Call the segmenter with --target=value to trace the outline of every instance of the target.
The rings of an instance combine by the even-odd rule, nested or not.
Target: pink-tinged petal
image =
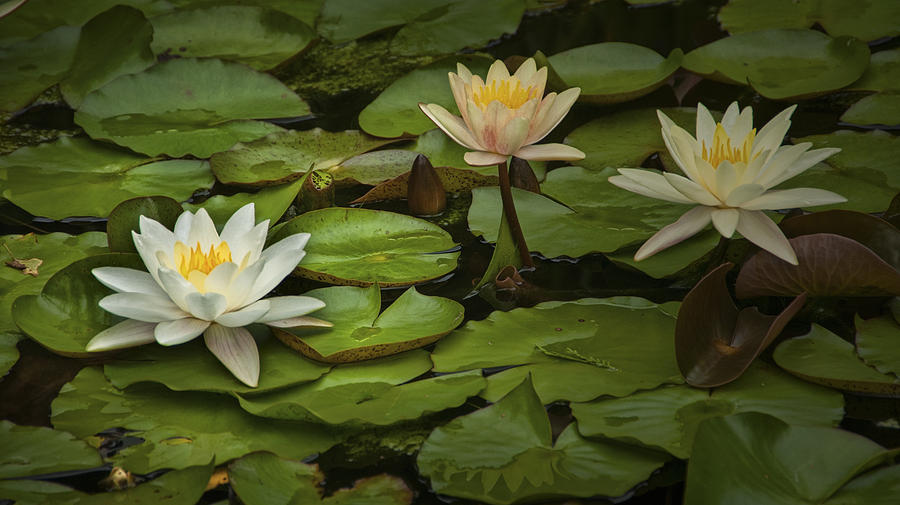
[[[197,292],[197,288],[192,284],[182,277],[180,273],[168,268],[160,268],[158,271],[159,282],[171,300],[186,313],[190,310],[186,299],[189,294]]]
[[[323,327],[321,328],[333,327],[333,323],[323,320],[307,316],[300,316],[292,318],[266,322],[268,326],[279,328],[310,327]]]
[[[482,150],[508,155],[513,153],[503,151],[503,133],[509,121],[515,117],[515,112],[499,101],[495,100],[489,103],[486,108],[483,115],[483,125],[479,139],[481,142]]]
[[[201,208],[194,215],[186,244],[190,247],[194,247],[195,244],[199,244],[204,251],[207,251],[210,246],[219,244],[219,235],[212,220],[205,209]]]
[[[691,204],[695,202],[676,190],[666,179],[661,172],[654,170],[621,168],[617,172],[634,183],[644,186],[660,197],[654,196],[652,197],[674,202]],[[613,182],[611,177],[609,181],[621,187],[625,187]]]
[[[457,63],[457,73],[460,78],[468,85],[472,80],[472,74],[470,70],[466,66],[461,63]]]
[[[253,303],[239,310],[225,313],[216,318],[215,322],[223,326],[230,327],[242,327],[259,321],[261,317],[269,311],[270,303],[264,299]]]
[[[741,209],[737,230],[740,234],[751,242],[793,265],[797,265],[798,261],[796,255],[787,239],[775,223],[761,211],[751,211]]]
[[[509,121],[501,131],[497,142],[498,152],[512,154],[516,152],[521,148],[529,129],[529,119],[525,117],[515,117]]]
[[[555,143],[550,144],[526,145],[512,155],[522,159],[537,161],[548,161],[552,160],[559,161],[577,161],[585,158],[585,154],[578,149],[567,145]]]
[[[142,293],[164,297],[166,296],[165,292],[151,275],[146,272],[128,268],[120,267],[99,267],[92,269],[92,273],[97,280],[102,284],[111,289],[118,292],[127,292]]]
[[[700,231],[711,221],[711,214],[714,209],[706,206],[698,206],[688,211],[675,222],[661,229],[643,244],[633,257],[638,262],[662,250],[686,240]]]
[[[538,98],[542,97],[545,90],[548,73],[547,67],[542,67],[534,74],[527,86],[533,86],[535,89],[535,96]]]
[[[529,58],[520,64],[516,71],[513,75],[522,83],[523,87],[527,87],[530,83],[531,80],[535,75],[537,71],[537,67],[534,58]]]
[[[552,131],[562,120],[566,115],[579,96],[581,89],[577,87],[571,88],[557,95],[554,101],[548,104],[549,108],[546,112],[543,112],[543,104],[537,113],[542,115],[541,120],[537,121],[525,142],[531,144],[539,141]]]
[[[464,154],[464,159],[467,164],[471,166],[489,166],[507,162],[508,156],[498,154],[496,153],[479,151],[477,152],[468,152]]]
[[[814,188],[796,188],[783,190],[774,190],[741,204],[741,208],[749,210],[773,210],[815,206],[846,202],[848,200],[840,195],[830,191]]]
[[[704,142],[707,147],[711,145],[716,127],[716,122],[715,120],[709,111],[702,103],[697,103],[697,112],[695,132],[697,142]]]
[[[675,174],[666,172],[662,174],[669,184],[679,192],[692,201],[707,206],[717,206],[721,204],[721,201],[704,187],[685,177]]]
[[[244,328],[229,328],[213,323],[204,333],[204,340],[207,347],[219,360],[238,380],[251,387],[257,387],[260,368],[258,351],[256,343],[249,331]]]
[[[737,187],[729,194],[724,203],[730,207],[744,207],[745,202],[758,197],[765,193],[766,188],[757,184],[744,184]]]
[[[495,60],[491,66],[485,79],[485,82],[489,87],[492,81],[500,81],[509,79],[510,75],[506,66],[502,60]]]
[[[324,307],[325,303],[316,298],[305,296],[283,296],[269,298],[262,300],[268,302],[269,306],[268,312],[256,321],[264,323],[298,317],[320,309]]]
[[[660,176],[664,185],[654,183],[652,187],[643,182],[636,182],[632,179],[623,175],[609,177],[608,180],[613,185],[634,193],[652,198],[671,202],[684,204],[695,203],[676,191]]]
[[[166,346],[170,346],[182,344],[194,339],[203,333],[210,325],[209,321],[189,317],[181,319],[159,323],[156,327],[154,333],[155,340],[161,345]]]
[[[468,114],[466,122],[468,129],[472,134],[478,145],[483,146],[478,150],[488,150],[483,134],[485,130],[486,120],[484,112],[475,104],[473,100],[469,99],[467,101],[467,112]]]
[[[468,95],[465,83],[460,76],[451,72],[448,75],[449,81],[454,100],[465,124],[468,124],[468,118],[467,105]]]
[[[420,103],[419,107],[437,126],[455,142],[469,149],[480,149],[479,144],[472,132],[470,132],[465,122],[460,118],[451,114],[445,109],[439,105],[435,104],[426,104]]]
[[[90,352],[103,351],[126,348],[142,345],[154,342],[154,328],[157,323],[150,323],[131,319],[127,319],[95,335],[86,345],[86,350]]]
[[[714,209],[711,215],[711,219],[714,226],[721,235],[727,238],[731,238],[737,226],[740,215],[739,211],[737,209],[729,208],[723,209]]]
[[[140,293],[116,293],[105,297],[99,301],[100,307],[109,312],[123,317],[140,321],[156,323],[185,317],[189,316],[168,298]]]
[[[227,300],[224,295],[217,293],[202,293],[197,292],[188,294],[185,298],[190,314],[199,319],[207,321],[212,321],[224,313],[227,307]]]
[[[790,118],[798,105],[792,105],[778,114],[767,123],[757,134],[751,156],[756,155],[768,150],[771,156],[783,142],[791,123]]]

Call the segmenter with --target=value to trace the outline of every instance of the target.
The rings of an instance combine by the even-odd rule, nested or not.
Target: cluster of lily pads
[[[0,205],[38,232],[0,236],[0,373],[7,373],[19,358],[17,343],[28,338],[53,353],[83,361],[52,402],[49,428],[0,422],[0,498],[22,503],[198,502],[204,492],[224,483],[246,504],[328,503],[407,504],[434,498],[430,492],[493,505],[574,498],[623,497],[685,479],[684,503],[893,503],[900,494],[897,455],[863,436],[837,428],[844,418],[845,394],[900,395],[900,49],[880,49],[900,37],[900,6],[881,0],[861,5],[829,0],[731,0],[717,11],[724,37],[666,57],[645,46],[613,41],[580,46],[547,56],[539,51],[502,60],[471,50],[516,31],[525,16],[555,15],[539,0],[59,0],[0,1]],[[309,89],[295,74],[314,53],[373,43],[404,65],[402,75],[383,80],[354,119],[361,130],[290,129],[328,111],[298,90]],[[667,95],[670,105],[714,80],[744,101],[782,100],[769,115],[798,102],[798,116],[845,107],[839,120],[849,129],[791,137],[792,108],[765,126],[735,105],[725,111],[645,105]],[[606,268],[669,289],[651,299],[635,296],[576,298],[516,269],[535,260],[537,272],[598,258]],[[406,476],[378,474],[335,489],[314,461],[323,454],[391,454],[428,480],[426,493]],[[75,114],[71,132],[41,131],[9,148],[12,124],[52,103]],[[410,168],[427,170],[448,210],[423,219],[395,211],[421,188]],[[60,483],[59,472],[125,469],[114,494]],[[500,307],[499,292],[521,305],[476,319],[465,313],[478,294]],[[106,231],[44,233],[47,223],[71,232],[85,218],[105,220]],[[449,280],[466,276],[468,298],[441,290]],[[493,246],[473,274],[467,249]],[[700,98],[714,110],[730,103]]]

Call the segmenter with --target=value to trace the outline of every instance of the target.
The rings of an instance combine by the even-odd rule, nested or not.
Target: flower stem
[[[534,264],[530,255],[517,215],[512,196],[510,184],[509,174],[506,161],[498,163],[499,184],[503,209],[505,215],[520,255],[523,266],[533,268]]]

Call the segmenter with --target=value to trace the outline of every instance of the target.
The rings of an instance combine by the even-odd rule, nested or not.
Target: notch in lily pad
[[[376,284],[367,288],[360,288],[347,286],[324,288],[310,291],[305,295],[320,299],[327,305],[315,315],[333,323],[333,328],[306,329],[302,328],[273,328],[273,332],[281,341],[310,358],[329,363],[341,363],[365,360],[394,354],[431,344],[457,327],[463,321],[464,309],[458,302],[442,297],[421,295],[413,288],[408,289],[392,304],[380,314],[381,302],[381,292]]]

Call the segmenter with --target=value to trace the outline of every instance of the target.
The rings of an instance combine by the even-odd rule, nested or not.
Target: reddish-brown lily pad
[[[687,383],[696,387],[716,387],[734,381],[748,368],[751,363],[775,338],[806,301],[806,294],[801,294],[777,316],[761,314],[755,306],[738,310],[726,288],[725,277],[734,264],[724,263],[705,276],[686,296],[679,311],[675,332],[676,357],[679,368]]]
[[[866,246],[888,263],[900,270],[900,230],[889,222],[866,213],[844,210],[830,210],[793,217],[782,221],[779,225],[788,238],[818,233],[832,233],[852,239]]]

